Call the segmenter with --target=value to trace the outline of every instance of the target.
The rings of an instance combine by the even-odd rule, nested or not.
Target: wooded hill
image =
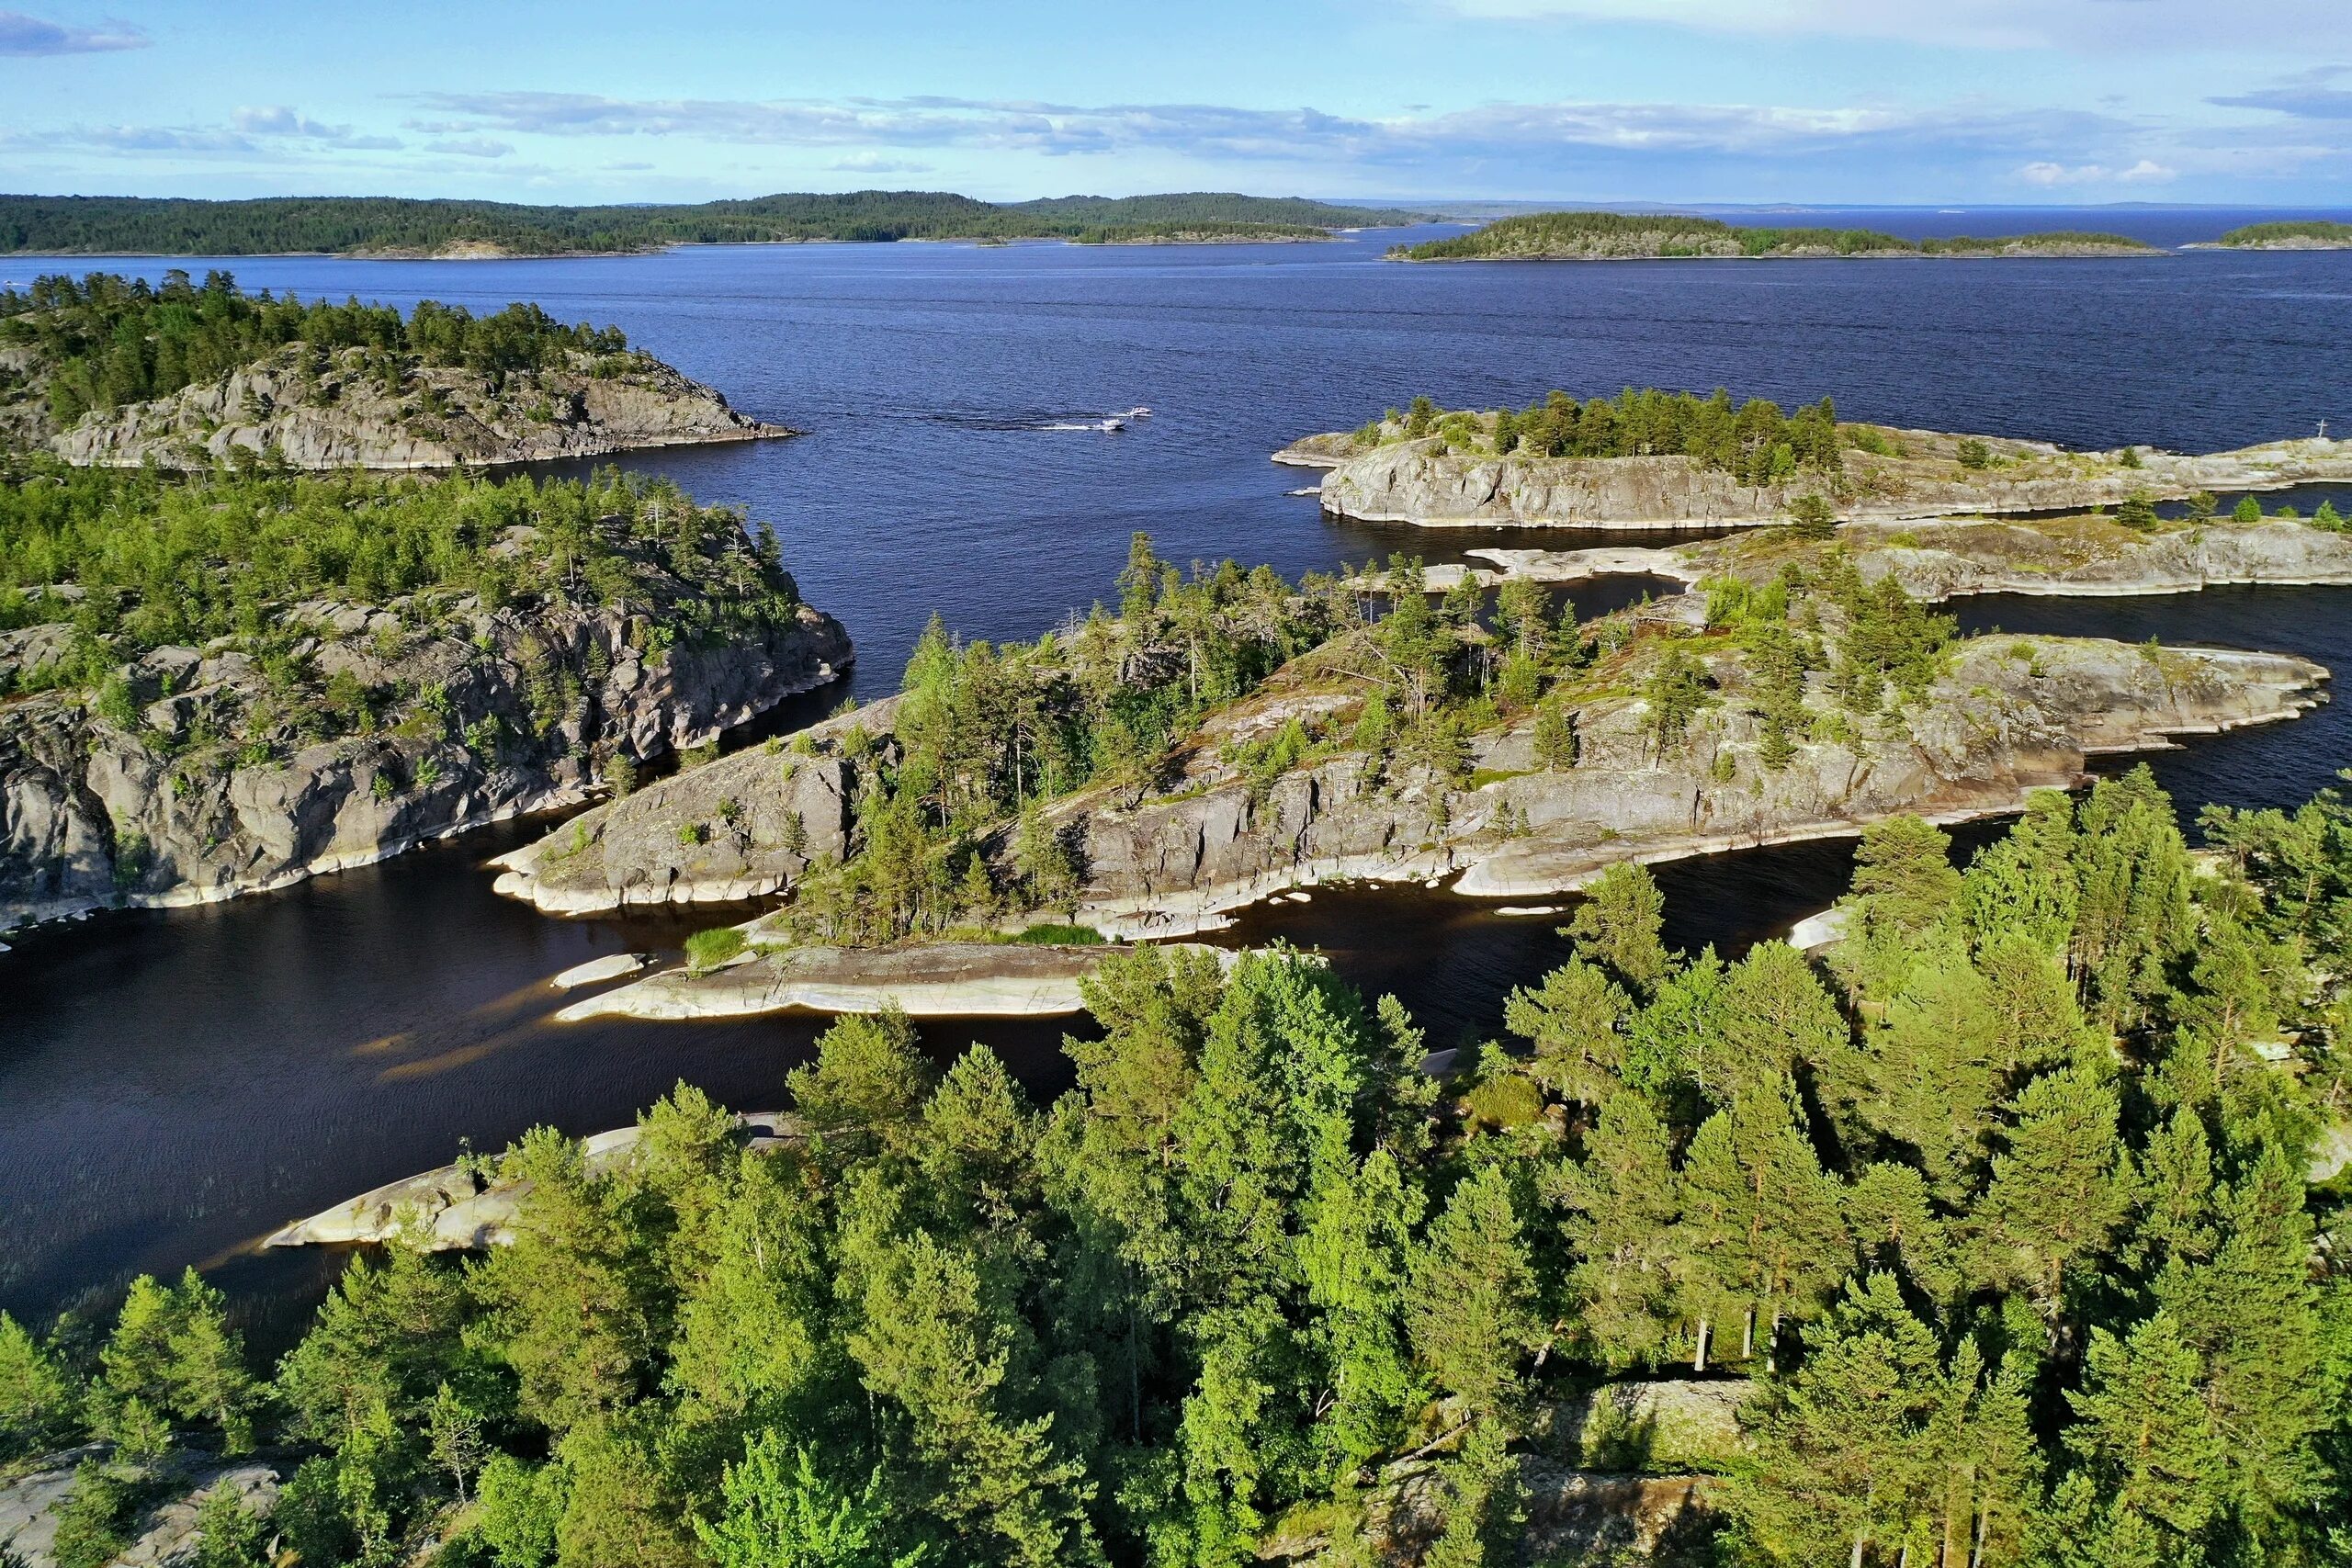
[[[222,201],[99,197],[0,196],[0,253],[104,254],[430,254],[455,248],[484,249],[521,255],[641,252],[676,243],[1048,238],[1107,243],[1213,232],[1242,238],[1307,238],[1333,227],[1410,222],[1420,215],[1404,211],[1226,193],[1178,193],[1125,197],[1075,196],[997,205],[951,193],[864,191],[842,194],[792,193],[689,205],[532,206],[482,201],[355,197],[290,197]]]

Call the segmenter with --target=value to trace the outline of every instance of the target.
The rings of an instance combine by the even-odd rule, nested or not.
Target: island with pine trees
[[[1791,260],[1854,259],[2143,257],[2164,254],[2160,249],[2116,233],[2058,231],[1991,237],[1957,237],[1908,240],[1878,231],[1763,225],[1736,226],[1718,220],[1681,215],[1577,210],[1521,214],[1498,219],[1466,234],[1395,246],[1388,258],[1406,262],[1676,260],[1700,259]]]
[[[723,396],[629,344],[617,328],[562,324],[526,303],[481,318],[463,308],[423,300],[406,316],[389,307],[248,293],[220,270],[198,282],[174,269],[157,285],[108,274],[41,277],[27,291],[0,290],[0,445],[48,451],[78,465],[202,470],[223,463],[317,469],[482,467],[666,446],[761,439],[795,434],[733,411]]]
[[[2058,512],[2188,499],[2199,493],[2281,490],[2306,483],[2352,479],[2352,441],[2311,437],[2196,457],[2132,446],[2107,452],[2074,452],[2042,441],[1912,430],[1840,419],[1828,399],[1786,413],[1772,401],[1630,388],[1612,397],[1577,398],[1558,389],[1527,409],[1447,410],[1423,396],[1351,432],[1308,435],[1274,454],[1275,462],[1325,470],[1317,493],[1326,513],[1361,522],[1641,529],[1778,524],[1824,506],[1839,518],[1877,521]]]
[[[1034,645],[961,643],[935,625],[913,653],[902,692],[769,747],[690,769],[595,808],[503,859],[499,889],[556,912],[583,913],[637,903],[772,896],[774,910],[708,939],[692,970],[645,977],[580,1008],[659,1016],[770,1010],[808,1003],[806,964],[844,982],[843,952],[885,953],[931,943],[1091,943],[1216,931],[1241,906],[1328,881],[1449,879],[1459,893],[1514,897],[1576,889],[1614,864],[1854,831],[1904,812],[1952,819],[2018,810],[2034,788],[2078,784],[2089,755],[2162,745],[2165,736],[2287,719],[2314,703],[2327,671],[2290,656],[2054,637],[1965,637],[1893,581],[1831,551],[1805,568],[1581,621],[1527,575],[1488,588],[1466,574],[1433,603],[1420,565],[1295,582],[1228,565],[1191,577],[1159,561],[1140,536],[1120,585],[1120,609]],[[1035,1011],[1075,1008],[1067,989],[1034,1000]]]
[[[770,536],[729,509],[698,507],[672,485],[605,471],[587,480],[220,471],[196,476],[74,468],[51,457],[0,456],[0,926],[108,909],[212,902],[376,860],[481,823],[582,802],[657,758],[698,747],[847,668],[853,649],[840,624],[803,601]]]

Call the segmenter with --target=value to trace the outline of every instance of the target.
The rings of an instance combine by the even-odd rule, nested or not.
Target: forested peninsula
[[[729,510],[698,507],[670,484],[605,472],[588,481],[216,472],[189,478],[73,468],[50,457],[0,458],[0,928],[115,906],[168,906],[216,900],[380,858],[427,840],[509,816],[576,803],[599,785],[625,786],[647,760],[704,745],[790,694],[830,682],[852,657],[841,626],[803,602],[769,535]]]
[[[1770,400],[1628,388],[1613,397],[1576,398],[1559,389],[1527,409],[1446,410],[1424,396],[1351,432],[1308,435],[1273,455],[1277,463],[1326,469],[1318,492],[1325,512],[1360,521],[1450,525],[1646,528],[1688,525],[1767,525],[1804,515],[1868,521],[2138,507],[2213,492],[2278,490],[2307,482],[2352,479],[2352,441],[2306,437],[2198,457],[2130,446],[2105,452],[2073,452],[2046,442],[1913,430],[1841,420],[1828,399],[1787,413]]]
[[[799,954],[812,947],[888,951],[912,943],[1170,936],[1221,928],[1235,908],[1326,879],[1453,877],[1457,892],[1515,897],[1577,888],[1614,863],[1841,833],[1905,811],[1953,818],[2018,810],[2033,787],[2079,784],[2088,755],[2163,745],[2165,736],[2290,718],[2313,703],[2328,671],[2296,657],[2054,637],[1973,637],[1834,549],[1723,593],[1688,594],[1589,621],[1554,610],[1537,582],[1462,580],[1432,602],[1419,563],[1289,584],[1266,569],[1176,571],[1138,537],[1112,614],[1031,645],[959,644],[935,626],[911,658],[902,693],[761,751],[740,752],[595,807],[505,860],[498,888],[556,911],[585,912],[635,903],[782,895],[779,906],[703,954],[753,965],[707,983],[709,1012],[743,1012],[748,994],[786,1008]],[[599,998],[600,1009],[672,1017],[695,1010],[693,994],[665,976]]]
[[[1432,1077],[1414,1020],[1299,955],[1122,954],[1085,983],[1091,1034],[1067,1041],[1075,1086],[1041,1106],[978,1044],[942,1069],[899,1013],[841,1020],[786,1081],[793,1110],[738,1119],[684,1085],[626,1132],[582,1142],[543,1128],[450,1180],[514,1195],[504,1244],[469,1258],[400,1244],[351,1262],[300,1345],[263,1370],[202,1280],[138,1280],[108,1333],[72,1321],[46,1336],[0,1316],[0,1450],[32,1512],[7,1545],[58,1568],[200,1550],[203,1567],[424,1562],[445,1568],[861,1568],[1626,1563],[1665,1568],[2065,1568],[2331,1562],[2352,1498],[2352,1286],[2332,1257],[2342,1223],[2352,807],[2333,791],[2293,811],[2206,811],[2207,855],[2185,847],[2172,801],[2138,772],[2072,798],[2049,791],[1962,871],[1938,829],[1903,816],[1864,836],[1838,942],[1814,960],[1776,941],[1734,954],[1669,951],[1648,874],[1621,865],[1576,910],[1568,961],[1505,1001],[1506,1034]]]
[[[1623,214],[1602,211],[1566,211],[1519,215],[1497,220],[1467,234],[1394,247],[1389,258],[1413,262],[1520,260],[1917,258],[2143,256],[2164,254],[2141,242],[2113,233],[2059,231],[1981,238],[1965,236],[1913,241],[1875,231],[1799,227],[1732,225],[1718,220],[1667,214]]]
[[[864,191],[845,194],[789,194],[688,205],[535,206],[481,201],[347,197],[291,197],[219,201],[130,197],[0,196],[0,254],[228,255],[299,254],[460,258],[641,253],[683,243],[1055,239],[1091,243],[1314,240],[1334,229],[1418,222],[1426,215],[1396,209],[1227,193],[1177,193],[1124,197],[1076,196],[997,205],[950,193]]]
[[[407,316],[390,307],[245,293],[226,272],[209,272],[200,285],[175,268],[157,285],[108,274],[41,277],[28,291],[0,290],[0,446],[41,448],[79,465],[209,468],[222,463],[300,468],[436,468],[598,456],[626,450],[776,437],[795,433],[736,412],[721,395],[629,344],[617,328],[560,324],[536,306],[517,303],[488,317],[425,299]]]

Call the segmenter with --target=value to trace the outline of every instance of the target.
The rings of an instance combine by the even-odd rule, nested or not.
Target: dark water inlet
[[[2206,449],[2307,433],[2323,413],[2352,429],[2336,363],[2352,254],[2161,257],[2143,261],[1415,268],[1378,261],[1393,233],[1326,245],[1144,250],[1038,246],[699,248],[643,258],[444,265],[251,257],[226,262],[247,286],[496,307],[530,297],[561,318],[612,321],[752,413],[811,431],[801,440],[645,454],[628,461],[774,527],[806,594],[848,624],[861,650],[852,688],[867,698],[894,687],[909,645],[934,608],[967,637],[1032,637],[1109,592],[1133,530],[1150,531],[1165,558],[1264,560],[1291,574],[1406,553],[1442,563],[1475,548],[1664,542],[1555,530],[1428,530],[1328,523],[1268,453],[1302,433],[1352,426],[1419,391],[1460,406],[1652,383],[1808,401],[1829,392],[1848,417],[2064,440]],[[772,1106],[824,1021],[552,1025],[548,976],[604,953],[669,948],[729,914],[715,908],[562,921],[492,895],[481,863],[532,829],[513,824],[279,893],[202,909],[121,914],[20,936],[0,959],[0,1306],[35,1318],[119,1287],[131,1273],[203,1262],[263,1320],[287,1325],[337,1263],[329,1252],[241,1256],[239,1248],[287,1219],[547,1122],[580,1134],[624,1124],[682,1077],[741,1107]],[[1509,919],[1446,892],[1340,888],[1247,912],[1232,938],[1319,946],[1366,991],[1398,994],[1442,1046],[1494,1033],[1505,993],[1558,962],[1557,918]],[[1982,600],[1951,605],[1970,626],[2281,649],[2352,670],[2352,590],[2226,590],[2146,600]],[[1660,866],[1672,942],[1736,948],[1826,904],[1845,884],[1850,844],[1815,842]],[[2333,703],[2295,723],[2188,743],[2154,763],[2183,801],[2293,802],[2352,759],[2346,708]],[[924,1034],[942,1056],[984,1039],[1042,1096],[1068,1083],[1061,1022],[939,1024]],[[1037,409],[1118,411],[1141,402],[1157,412],[1117,436],[990,427]],[[6,274],[188,265],[10,259]],[[1642,583],[1571,587],[1587,614]]]

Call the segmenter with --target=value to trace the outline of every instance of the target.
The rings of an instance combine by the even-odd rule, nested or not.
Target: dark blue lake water
[[[1650,384],[1804,400],[1830,394],[1849,417],[2062,440],[2203,450],[2351,425],[2352,253],[2165,255],[2143,260],[1692,263],[1415,267],[1382,262],[1395,231],[1317,245],[1164,249],[933,245],[701,248],[641,258],[449,264],[244,257],[224,262],[246,286],[408,303],[425,296],[490,310],[529,298],[560,317],[610,322],[756,415],[808,431],[801,439],[628,458],[775,528],[807,594],[846,622],[859,644],[858,692],[888,690],[915,633],[935,609],[967,637],[1032,637],[1102,595],[1139,528],[1170,558],[1265,560],[1290,573],[1406,550],[1441,560],[1486,543],[1575,545],[1570,534],[1335,526],[1287,491],[1315,477],[1266,460],[1296,434],[1352,425],[1418,393],[1476,405]],[[478,863],[513,840],[508,829],[216,909],[113,916],[21,938],[0,976],[0,1306],[43,1314],[145,1270],[207,1261],[264,1316],[309,1297],[330,1259],[250,1259],[238,1248],[287,1218],[548,1120],[579,1133],[620,1124],[681,1076],[742,1107],[771,1103],[816,1031],[810,1021],[555,1028],[544,976],[592,954],[675,943],[717,916],[558,922],[492,896]],[[1553,920],[1503,920],[1448,895],[1337,894],[1252,917],[1249,933],[1323,943],[1364,985],[1397,991],[1446,1045],[1497,1028],[1502,990],[1558,961]],[[2128,601],[1983,601],[1964,607],[1973,624],[2280,648],[2352,664],[2352,592],[2295,589]],[[1736,943],[1781,930],[1843,886],[1847,852],[1812,844],[1664,871],[1677,936]],[[2284,802],[2309,793],[2352,756],[2342,709],[2163,755],[2158,770],[2184,797]],[[1828,214],[1907,233],[2098,226],[2172,243],[2218,233],[2240,214]],[[1060,1086],[1059,1024],[930,1030],[942,1053],[987,1037],[1041,1093]],[[0,259],[0,280],[102,266],[156,275],[175,262]],[[1139,405],[1154,411],[1123,434],[1047,429]],[[1577,597],[1603,608],[1634,586]]]

